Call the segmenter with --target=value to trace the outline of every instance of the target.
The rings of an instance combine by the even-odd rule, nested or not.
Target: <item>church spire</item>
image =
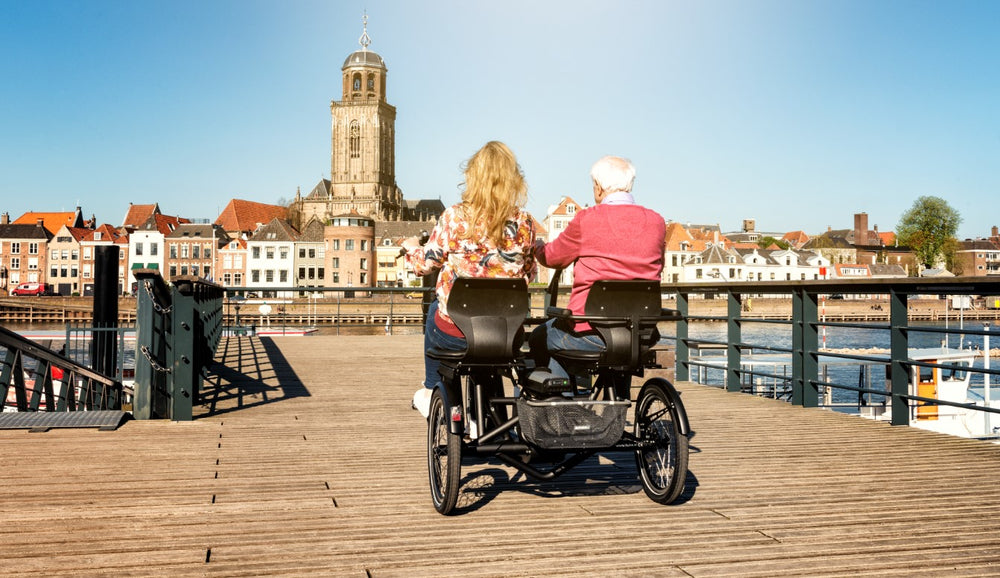
[[[363,33],[359,39],[359,43],[362,47],[363,50],[367,50],[367,47],[371,44],[371,40],[367,33],[367,14],[366,9],[363,16]]]

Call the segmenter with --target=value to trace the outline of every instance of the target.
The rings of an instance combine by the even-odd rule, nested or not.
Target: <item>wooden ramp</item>
[[[220,346],[218,371],[196,422],[184,423],[129,421],[114,432],[54,429],[46,433],[0,430],[0,537],[4,576],[91,575],[528,576],[983,576],[1000,574],[1000,446],[887,425],[689,384],[680,385],[694,431],[687,493],[679,505],[660,506],[647,499],[638,484],[631,454],[606,454],[551,483],[534,483],[499,463],[465,464],[460,515],[442,518],[431,507],[426,480],[425,423],[408,406],[422,370],[420,336],[318,336],[276,338],[231,337]]]

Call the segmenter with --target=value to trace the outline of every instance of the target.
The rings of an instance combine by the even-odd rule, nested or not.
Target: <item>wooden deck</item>
[[[604,454],[552,483],[534,483],[498,463],[465,464],[461,514],[443,518],[431,508],[426,479],[425,424],[408,406],[422,369],[420,336],[315,337],[231,338],[222,344],[213,393],[194,423],[129,422],[113,433],[93,430],[0,431],[0,543],[4,576],[99,575],[562,576],[779,576],[783,575],[968,576],[1000,575],[1000,446],[939,435],[687,384],[680,385],[694,431],[687,492],[679,505],[660,506],[647,499],[638,485],[632,455]]]

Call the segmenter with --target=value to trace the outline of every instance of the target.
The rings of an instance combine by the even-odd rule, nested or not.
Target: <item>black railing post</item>
[[[195,395],[194,386],[198,371],[195,362],[197,342],[196,328],[197,307],[195,303],[193,282],[187,281],[176,281],[172,293],[173,305],[171,334],[173,339],[167,360],[170,371],[168,391],[170,396],[170,419],[177,421],[189,421],[193,419],[193,399]]]
[[[908,395],[909,366],[906,362],[908,358],[908,339],[906,329],[908,323],[907,300],[908,295],[893,287],[890,292],[890,352],[891,362],[890,377],[891,399],[891,425],[909,425],[909,400],[904,396]]]
[[[793,291],[792,358],[793,371],[792,394],[792,404],[807,407],[817,407],[819,403],[818,388],[815,383],[818,378],[818,315],[817,296],[802,288]]]
[[[166,361],[170,341],[172,300],[171,293],[165,285],[157,271],[149,270],[136,270],[135,275],[137,282],[136,345],[135,388],[133,402],[133,414],[136,419],[151,419],[168,417],[167,397],[169,368]]]
[[[678,292],[676,296],[677,302],[677,309],[681,317],[676,323],[676,379],[679,381],[686,381],[690,380],[690,351],[688,339],[689,339],[689,294]]]
[[[91,363],[94,370],[106,376],[116,376],[120,379],[117,368],[115,340],[117,333],[111,329],[117,329],[118,319],[118,293],[119,247],[115,245],[95,247],[95,264],[93,306],[93,326],[95,330],[92,335],[91,348]]]
[[[740,344],[742,340],[741,333],[741,295],[728,287],[726,291],[728,308],[727,317],[727,335],[728,339],[727,354],[726,389],[731,392],[739,392],[741,388],[740,378],[741,374],[741,351]]]

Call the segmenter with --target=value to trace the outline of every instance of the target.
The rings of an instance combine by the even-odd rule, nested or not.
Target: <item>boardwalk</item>
[[[442,518],[431,507],[426,482],[424,424],[407,405],[421,368],[419,336],[233,338],[222,344],[214,391],[194,423],[130,422],[113,433],[92,430],[0,431],[0,542],[4,576],[89,575],[555,576],[816,576],[857,574],[883,576],[1000,575],[1000,446],[901,428],[692,385],[681,386],[694,431],[688,491],[679,505],[659,507],[642,494],[630,454],[606,454],[550,484],[533,483],[496,463],[465,466],[460,515]]]

